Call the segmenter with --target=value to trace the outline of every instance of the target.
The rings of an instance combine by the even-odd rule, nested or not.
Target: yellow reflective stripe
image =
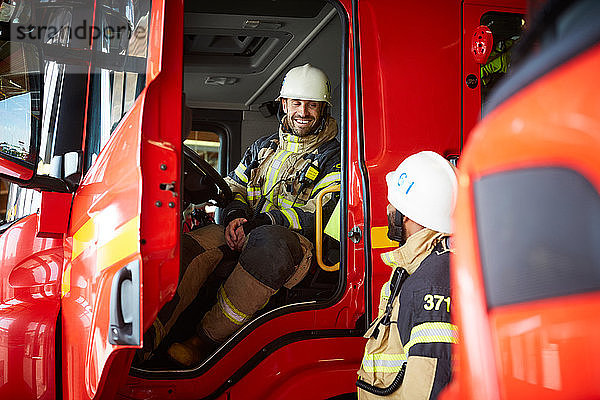
[[[390,281],[387,281],[383,286],[381,292],[381,296],[382,300],[387,301],[389,298],[391,292],[390,291]]]
[[[332,184],[333,183],[339,183],[340,181],[340,172],[335,172],[327,174],[323,179],[321,179],[311,192],[311,196],[313,195],[320,190]]]
[[[382,260],[385,264],[389,266],[395,267],[399,266],[395,259],[394,254],[395,249],[394,251],[383,253],[380,255]]]
[[[90,218],[85,224],[74,233],[73,238],[73,242],[72,259],[76,258],[87,248],[92,244],[96,237],[96,230],[94,220],[94,218]]]
[[[300,149],[300,144],[295,142],[284,141],[284,149],[291,152],[298,153]]]
[[[244,204],[248,204],[246,200],[242,194],[240,193],[235,193],[234,198],[234,200],[237,200],[243,202]]]
[[[278,204],[283,207],[286,208],[290,208],[294,205],[297,204],[298,204],[297,202],[294,204],[295,203],[291,200],[286,199],[286,198],[281,195],[279,196],[278,197]]]
[[[112,265],[118,261],[138,251],[139,237],[139,216],[136,216],[116,230],[116,234],[113,239],[104,244],[99,246],[97,252],[97,261],[98,269],[102,270]]]
[[[444,322],[427,322],[418,325],[412,328],[410,339],[405,347],[405,351],[408,353],[409,349],[414,345],[420,343],[458,343],[458,329],[456,325]]]
[[[96,264],[99,271],[109,267],[124,258],[138,251],[139,245],[139,215],[133,218],[122,225],[112,232],[108,238],[102,237],[97,237],[96,226],[94,221],[98,218],[102,218],[102,214],[97,214],[85,223],[73,236],[73,249],[71,259],[73,260],[89,247],[96,246]]]
[[[297,212],[292,208],[288,208],[286,209],[280,209],[281,213],[285,216],[289,223],[291,229],[295,229],[297,230],[301,229],[301,226],[299,218]]]
[[[72,264],[69,263],[63,273],[62,280],[62,286],[61,293],[62,291],[62,296],[64,296],[70,291],[71,283],[71,272]]]
[[[244,183],[247,184],[248,182],[248,178],[245,173],[246,169],[246,165],[245,167],[241,162],[234,171],[235,175]]]
[[[373,354],[365,354],[362,361],[362,369],[367,372],[399,372],[403,364],[405,364],[407,360],[407,353],[396,354],[378,353]]]
[[[251,201],[258,199],[261,197],[261,193],[260,188],[253,187],[249,187],[248,189],[247,187],[247,198]]]
[[[297,153],[301,150],[300,143],[300,139],[299,137],[294,135],[289,134],[284,136],[284,139],[282,143],[285,150]]]
[[[231,302],[228,298],[226,294],[223,286],[221,286],[219,290],[218,297],[218,303],[224,315],[232,322],[237,325],[241,325],[247,321],[250,317],[237,309]]]
[[[264,189],[264,193],[270,193],[270,200],[273,202],[275,194],[275,190],[271,190],[278,180],[279,176],[282,171],[281,167],[285,162],[288,157],[293,153],[285,150],[281,150],[275,154],[274,160],[271,163],[268,169],[268,174],[267,185]]]

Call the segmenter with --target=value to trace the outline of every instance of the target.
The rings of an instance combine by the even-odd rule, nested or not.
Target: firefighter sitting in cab
[[[381,255],[384,262],[392,268],[391,279],[382,287],[378,317],[372,324],[364,336],[368,339],[357,382],[359,399],[377,399],[386,398],[415,400],[436,398],[443,387],[450,381],[451,369],[451,343],[455,343],[458,336],[456,326],[450,322],[449,239],[451,232],[451,216],[455,202],[457,187],[457,179],[453,166],[436,152],[424,151],[408,157],[393,171],[386,175],[388,191],[388,237],[392,240],[399,242],[399,248]]]
[[[320,191],[340,182],[340,145],[336,137],[338,130],[336,122],[330,115],[330,83],[324,72],[310,64],[292,68],[285,76],[278,99],[284,114],[280,122],[279,132],[260,138],[248,148],[236,169],[225,178],[234,195],[234,199],[223,211],[223,225],[209,225],[183,235],[182,268],[179,285],[173,299],[165,305],[144,338],[144,358],[148,358],[169,332],[182,312],[190,305],[208,278],[217,275],[224,278],[218,290],[216,302],[202,318],[196,329],[196,335],[182,342],[173,343],[168,349],[169,358],[184,366],[193,366],[203,360],[205,356],[252,318],[281,287],[291,288],[304,278],[310,268],[314,241],[316,198]],[[324,197],[324,213],[329,216],[335,205],[332,192]]]

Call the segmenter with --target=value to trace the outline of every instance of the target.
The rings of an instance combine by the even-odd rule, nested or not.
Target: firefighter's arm
[[[435,399],[450,379],[451,369],[451,344],[456,342],[458,335],[457,328],[450,320],[450,309],[451,299],[448,287],[430,287],[415,292],[413,296],[413,322],[409,340],[404,347],[408,355],[404,380],[399,390],[401,399],[419,400]]]
[[[249,180],[250,170],[255,160],[257,151],[255,148],[257,144],[254,144],[247,149],[242,159],[235,169],[224,179],[231,189],[233,194],[233,200],[223,209],[223,225],[227,226],[232,220],[239,218],[251,218],[252,211],[248,203],[247,196],[247,185]]]

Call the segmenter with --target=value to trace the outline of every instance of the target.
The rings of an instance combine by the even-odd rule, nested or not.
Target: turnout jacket
[[[451,375],[451,344],[456,343],[458,335],[457,328],[450,320],[450,308],[451,304],[449,270],[449,249],[446,243],[447,235],[427,229],[423,229],[409,237],[404,246],[381,255],[383,261],[393,269],[404,268],[409,275],[400,289],[400,293],[393,299],[393,306],[388,325],[382,323],[393,286],[389,280],[382,288],[378,316],[365,335],[368,339],[361,367],[358,373],[361,380],[379,388],[389,387],[403,368],[404,377],[398,389],[386,396],[375,395],[363,389],[359,389],[359,399],[435,399],[443,387],[449,383]]]
[[[320,133],[300,137],[286,131],[285,125],[280,125],[279,132],[259,139],[248,148],[238,166],[225,179],[233,192],[235,198],[224,210],[224,224],[227,225],[232,219],[242,217],[255,222],[256,226],[269,223],[288,227],[307,238],[314,243],[315,229],[316,198],[319,192],[328,187],[340,183],[340,145],[336,137],[337,125],[333,117],[329,117]],[[337,192],[325,195],[323,199],[324,209],[324,222],[328,218],[336,204]]]

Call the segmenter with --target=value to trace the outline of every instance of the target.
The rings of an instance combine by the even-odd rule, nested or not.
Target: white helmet
[[[292,68],[285,76],[282,83],[280,93],[276,100],[277,101],[282,98],[317,101],[322,101],[328,103],[331,107],[331,86],[326,74],[318,68],[314,67],[307,63],[305,65]]]
[[[386,175],[388,191],[388,201],[401,213],[422,226],[443,233],[452,233],[451,216],[455,205],[457,189],[457,178],[453,166],[439,154],[431,151],[422,151],[406,158],[395,170]]]

